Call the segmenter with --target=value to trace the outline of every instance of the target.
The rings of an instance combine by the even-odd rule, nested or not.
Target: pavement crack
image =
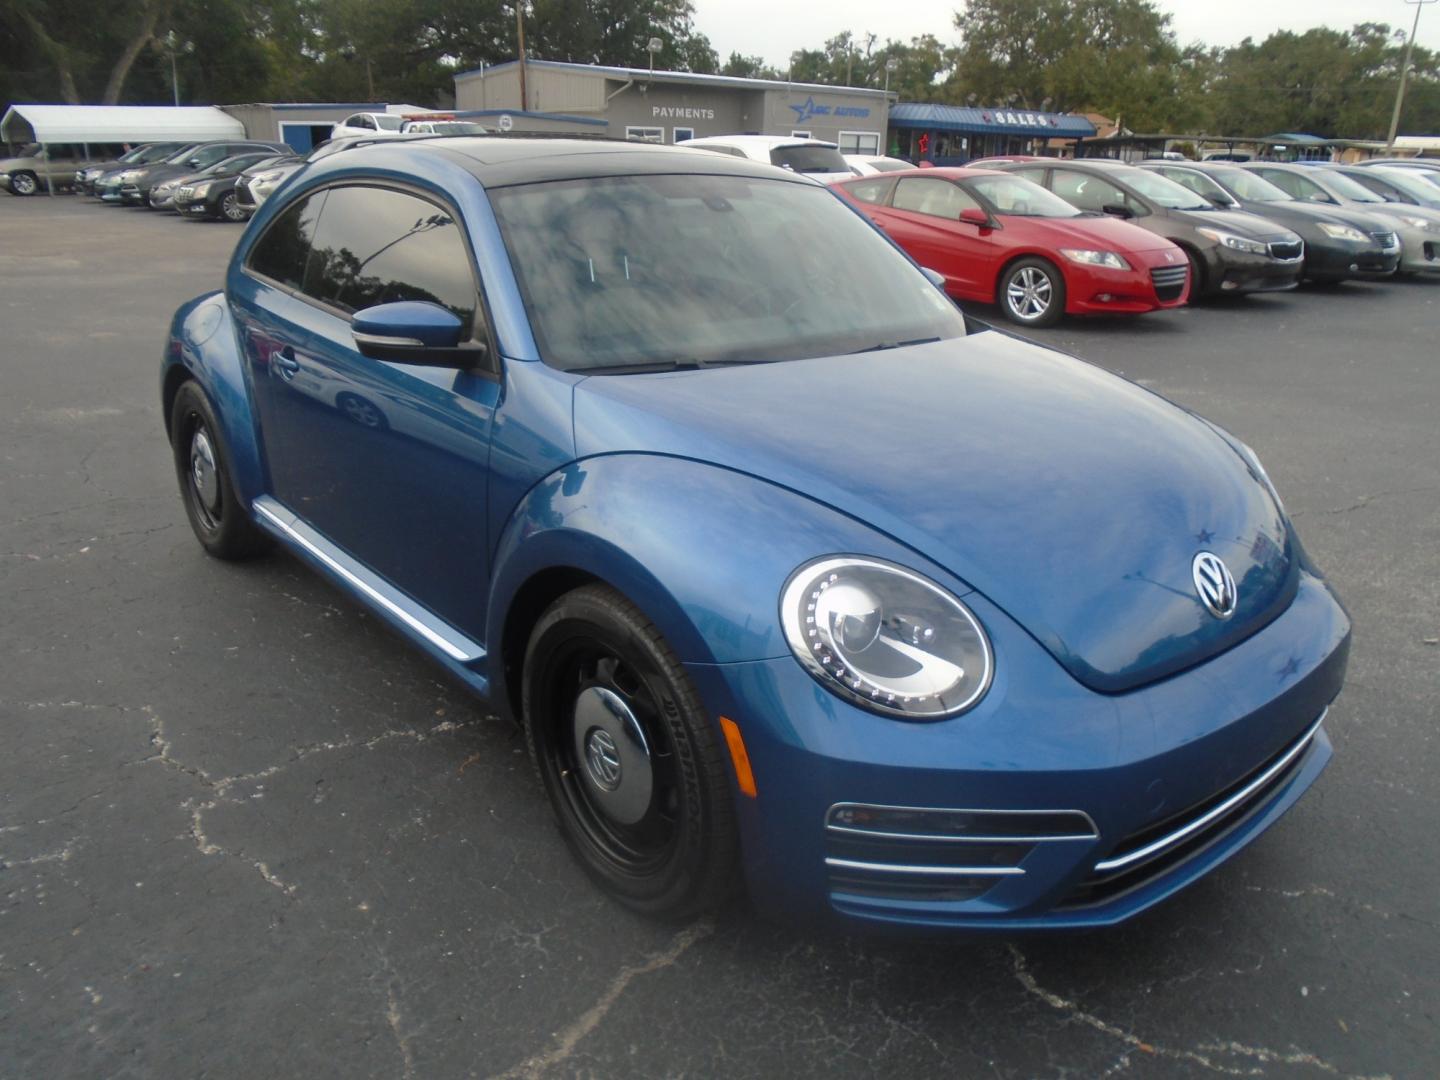
[[[266,862],[251,857],[243,851],[231,851],[213,842],[205,831],[204,814],[220,805],[222,799],[215,799],[200,803],[190,802],[186,804],[192,813],[189,834],[199,852],[206,856],[221,856],[233,858],[253,868],[266,883],[292,900],[297,892],[297,886],[286,882],[273,873]],[[241,805],[237,800],[225,799],[227,803]]]
[[[557,1035],[550,1049],[537,1054],[495,1076],[492,1080],[536,1080],[552,1067],[565,1061],[572,1055],[579,1043],[597,1028],[617,1001],[636,978],[674,965],[690,948],[714,932],[714,922],[707,917],[678,932],[672,939],[668,947],[636,965],[625,967],[615,976],[595,1003]]]
[[[74,837],[63,844],[59,849],[20,859],[10,859],[0,854],[0,869],[12,869],[49,863],[65,863],[70,861],[79,845],[80,837]]]
[[[400,998],[396,985],[398,978],[386,953],[381,951],[381,964],[386,976],[386,1020],[401,1056],[403,1080],[413,1080],[416,1074],[413,1049],[411,1045],[412,1036],[406,1033]]]
[[[1330,1075],[1352,1080],[1393,1080],[1388,1074],[1369,1075],[1344,1073],[1331,1063],[1303,1051],[1279,1051],[1262,1047],[1251,1047],[1231,1040],[1201,1044],[1194,1049],[1177,1049],[1147,1042],[1135,1034],[1085,1010],[1077,1003],[1041,987],[1029,969],[1025,956],[1014,943],[1007,943],[1015,977],[1027,993],[1079,1023],[1124,1043],[1128,1050],[1111,1068],[1112,1072],[1119,1066],[1129,1068],[1131,1055],[1136,1051],[1155,1058],[1187,1062],[1216,1073],[1233,1076],[1264,1076],[1266,1071],[1258,1065],[1232,1065],[1215,1058],[1221,1054],[1265,1064],[1308,1066]]]

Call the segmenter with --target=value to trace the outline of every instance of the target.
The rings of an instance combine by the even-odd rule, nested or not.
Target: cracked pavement
[[[76,201],[0,198],[0,454],[0,721],[0,1077],[221,1077],[924,1076],[1433,1077],[1440,1057],[1440,871],[1434,858],[1440,646],[1440,282],[1370,284],[1254,298],[1116,323],[1071,323],[1033,336],[1137,379],[1225,425],[1256,448],[1357,623],[1350,682],[1327,722],[1337,758],[1312,792],[1267,835],[1212,876],[1128,927],[1076,936],[923,942],[831,937],[763,923],[738,906],[686,927],[630,917],[600,897],[566,855],[519,737],[354,604],[286,555],[239,567],[204,558],[186,526],[162,432],[156,381],[162,334],[176,304],[219,281],[236,229]]]

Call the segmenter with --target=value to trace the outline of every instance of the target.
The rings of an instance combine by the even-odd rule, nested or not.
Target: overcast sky
[[[951,18],[959,0],[833,0],[819,5],[799,0],[695,0],[697,30],[707,35],[723,61],[732,51],[759,56],[782,69],[793,50],[820,47],[826,39],[848,28],[858,36],[870,32],[880,37],[906,40],[928,31],[947,43],[957,41]],[[1385,22],[1408,30],[1416,8],[1399,0],[1155,0],[1159,8],[1173,15],[1172,25],[1181,43],[1234,44],[1248,36],[1259,40],[1277,30],[1301,31],[1320,24],[1344,30],[1361,21]],[[1417,44],[1440,50],[1440,6],[1438,2],[1423,10]]]

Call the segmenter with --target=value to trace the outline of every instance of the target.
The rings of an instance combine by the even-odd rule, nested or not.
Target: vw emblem
[[[590,732],[585,742],[585,752],[587,769],[593,781],[604,790],[613,791],[618,788],[621,776],[621,761],[615,741],[609,733],[602,728],[596,727]]]
[[[1207,610],[1216,618],[1228,618],[1235,610],[1237,602],[1237,589],[1232,575],[1225,563],[1216,555],[1206,550],[1196,555],[1192,563],[1192,577],[1198,595]]]

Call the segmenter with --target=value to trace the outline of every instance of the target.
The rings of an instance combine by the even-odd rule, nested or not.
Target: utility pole
[[[1404,0],[1408,4],[1414,5],[1416,9],[1411,31],[1407,41],[1396,99],[1389,130],[1386,147],[1387,155],[1392,154],[1398,128],[1409,72],[1414,42],[1417,31],[1421,10],[1425,5],[1437,2],[1437,0]]]
[[[523,7],[520,0],[516,0],[515,7],[517,34],[517,52],[519,67],[520,105],[520,111],[524,112],[528,110],[526,80],[526,58],[524,38],[523,15]]]

